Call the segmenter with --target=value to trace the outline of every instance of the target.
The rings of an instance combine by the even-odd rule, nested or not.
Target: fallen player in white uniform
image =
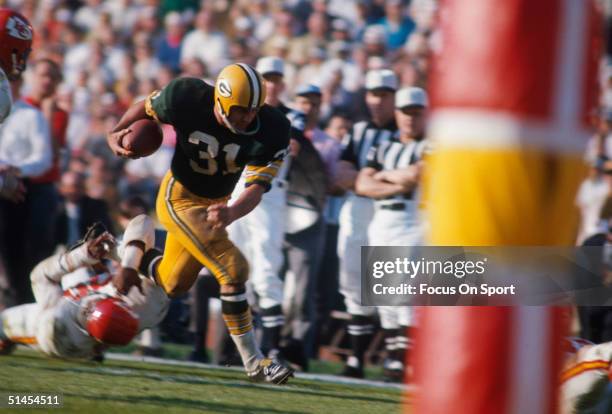
[[[140,331],[157,325],[164,317],[168,308],[169,300],[164,291],[149,279],[143,277],[140,289],[135,286],[125,296],[119,294],[111,283],[112,279],[108,273],[102,273],[70,289],[63,290],[61,286],[62,279],[76,270],[85,267],[99,268],[103,259],[120,257],[122,267],[138,268],[142,254],[133,254],[144,246],[145,250],[154,247],[154,224],[148,216],[141,215],[134,218],[128,225],[124,234],[122,245],[116,250],[114,237],[106,232],[81,244],[67,252],[49,257],[37,265],[30,275],[36,303],[22,305],[6,309],[0,313],[0,353],[9,353],[17,343],[26,344],[50,356],[64,358],[93,358],[108,346],[128,344]]]
[[[561,408],[560,413],[564,414],[583,413],[607,413],[612,412],[612,378],[611,374],[612,348],[612,342],[596,344],[577,338],[570,338],[566,340],[568,346],[565,365],[561,375]]]

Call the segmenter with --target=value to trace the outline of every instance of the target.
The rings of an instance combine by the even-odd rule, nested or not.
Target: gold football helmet
[[[228,117],[233,106],[238,106],[253,110],[257,110],[264,104],[266,93],[262,76],[252,66],[242,63],[229,64],[223,69],[218,76],[215,84],[214,99],[225,125],[234,133],[240,132],[229,122]]]

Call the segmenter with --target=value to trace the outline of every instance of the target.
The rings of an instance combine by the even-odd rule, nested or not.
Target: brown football
[[[162,145],[163,135],[161,129],[155,120],[142,119],[131,124],[129,128],[132,131],[124,137],[122,143],[124,148],[132,151],[139,157],[145,157],[150,155],[156,151]]]

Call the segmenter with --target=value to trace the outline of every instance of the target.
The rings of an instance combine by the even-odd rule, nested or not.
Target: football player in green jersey
[[[122,146],[122,141],[132,123],[140,119],[152,119],[174,126],[177,136],[177,143],[170,170],[161,184],[156,205],[158,218],[168,232],[164,253],[152,251],[142,252],[147,269],[140,269],[152,278],[171,296],[186,292],[193,284],[202,266],[206,266],[220,282],[223,318],[240,353],[248,375],[255,379],[280,384],[286,382],[293,371],[279,362],[264,358],[256,344],[252,327],[251,313],[245,294],[245,284],[248,274],[248,264],[242,254],[229,240],[225,227],[235,220],[247,214],[259,203],[283,161],[289,143],[290,123],[281,112],[265,104],[265,91],[261,75],[249,65],[239,63],[226,66],[219,75],[214,87],[199,79],[191,78],[179,78],[130,107],[107,138],[110,147],[118,156],[133,157],[137,155]],[[119,271],[113,280],[118,289],[124,292],[139,283],[136,270],[128,267]],[[242,172],[246,168],[246,188],[239,199],[229,206],[227,202]]]

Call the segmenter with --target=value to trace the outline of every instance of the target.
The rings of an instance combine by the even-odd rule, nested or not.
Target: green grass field
[[[14,354],[0,358],[0,393],[62,393],[64,400],[63,408],[52,410],[38,408],[26,409],[10,409],[17,412],[56,412],[129,414],[134,413],[341,413],[400,413],[402,393],[399,389],[374,387],[365,385],[351,385],[296,378],[288,385],[281,387],[250,383],[241,372],[225,369],[219,369],[108,360],[101,364],[90,362],[77,362],[48,359],[30,350],[19,349]]]

